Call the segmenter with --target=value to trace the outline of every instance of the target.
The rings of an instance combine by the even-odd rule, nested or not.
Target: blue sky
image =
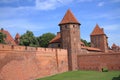
[[[111,47],[112,43],[115,43],[120,46],[120,0],[0,0],[0,28],[4,28],[4,29],[9,31],[12,35],[14,37],[16,33],[19,33],[21,35],[27,31],[25,30],[29,30],[33,32],[35,36],[39,36],[44,33],[48,32],[55,33],[55,34],[60,31],[59,28],[58,24],[59,24],[67,10],[67,9],[71,9],[71,10],[81,24],[81,38],[85,39],[88,41],[90,41],[90,34],[94,28],[96,24],[99,24],[100,27],[103,28],[108,37],[109,44]]]

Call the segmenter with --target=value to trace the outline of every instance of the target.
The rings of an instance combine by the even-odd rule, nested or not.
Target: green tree
[[[4,45],[6,36],[4,33],[0,32],[0,43],[3,43]]]
[[[91,43],[86,41],[86,40],[81,39],[81,40],[85,45],[86,46],[90,47],[91,45]]]
[[[39,44],[37,39],[34,35],[32,31],[25,31],[27,32],[23,34],[20,38],[20,45],[29,46],[38,46]]]
[[[48,47],[48,45],[51,39],[52,40],[55,36],[55,34],[51,33],[47,33],[43,34],[42,36],[40,36],[37,38],[39,43],[39,46],[44,47]]]

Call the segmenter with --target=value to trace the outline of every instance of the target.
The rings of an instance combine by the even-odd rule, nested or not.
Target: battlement
[[[24,50],[29,51],[27,50],[32,51],[36,51],[36,48],[32,47],[22,46],[10,45],[0,44],[0,50],[11,50],[22,51],[26,51]]]
[[[41,52],[45,52],[52,53],[50,52],[56,53],[56,51],[59,52],[66,52],[67,54],[67,50],[63,49],[52,48],[48,48],[36,47],[22,46],[10,45],[0,44],[0,51],[33,51],[38,52],[36,51]]]
[[[33,47],[23,46],[10,45],[0,44],[0,70],[2,71],[0,75],[1,76],[2,76],[2,80],[7,80],[9,79],[14,80],[18,79],[16,80],[30,80],[32,76],[35,80],[38,77],[42,77],[55,74],[58,73],[59,73],[63,72],[68,71],[68,61],[67,50],[64,49],[50,48]],[[22,73],[21,75],[18,73]],[[16,72],[17,70],[18,74]],[[6,71],[8,72],[3,72]],[[9,77],[7,76],[10,75]],[[1,75],[2,73],[3,75]],[[4,67],[6,68],[3,68]],[[1,77],[0,78],[1,80]]]

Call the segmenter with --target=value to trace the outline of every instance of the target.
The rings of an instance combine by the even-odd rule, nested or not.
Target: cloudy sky
[[[14,37],[16,33],[19,33],[21,35],[27,31],[25,30],[29,30],[33,32],[35,36],[39,36],[44,33],[49,32],[55,33],[56,35],[56,32],[59,32],[59,27],[58,25],[63,17],[67,10],[67,9],[71,9],[71,10],[81,24],[81,38],[85,39],[88,41],[90,41],[90,34],[94,28],[96,24],[100,24],[99,25],[102,29],[103,27],[105,32],[109,38],[108,40],[111,47],[112,43],[115,43],[120,46],[120,0],[0,0],[0,28],[4,28],[4,29],[9,31],[13,37]]]

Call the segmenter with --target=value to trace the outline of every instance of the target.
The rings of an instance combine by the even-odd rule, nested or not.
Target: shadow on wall
[[[120,80],[120,75],[117,77],[113,77],[112,80]]]

